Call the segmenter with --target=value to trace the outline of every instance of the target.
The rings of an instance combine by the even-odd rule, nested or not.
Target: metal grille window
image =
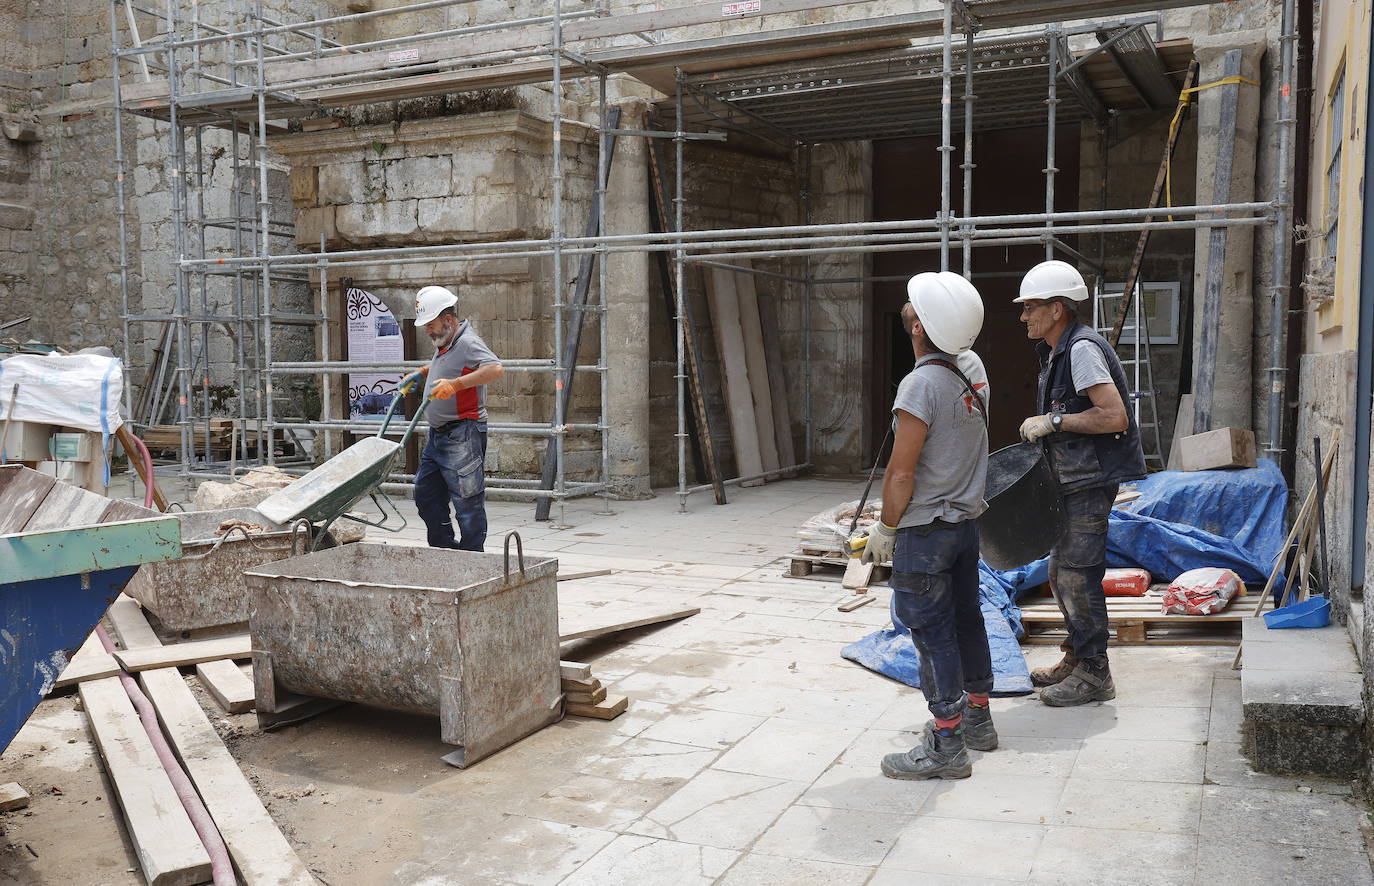
[[[1326,168],[1327,190],[1325,249],[1328,261],[1334,263],[1337,250],[1339,219],[1339,205],[1343,136],[1343,122],[1345,91],[1345,71],[1343,65],[1331,94],[1328,118],[1330,122],[1329,156]]]

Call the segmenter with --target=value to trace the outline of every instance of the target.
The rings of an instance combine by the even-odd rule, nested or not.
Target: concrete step
[[[1359,775],[1365,714],[1362,673],[1347,631],[1335,624],[1324,628],[1270,630],[1261,618],[1247,618],[1242,625],[1242,702],[1247,736],[1246,749],[1258,771],[1274,773],[1304,774],[1353,779]]]

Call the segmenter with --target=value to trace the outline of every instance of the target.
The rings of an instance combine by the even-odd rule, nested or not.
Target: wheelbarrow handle
[[[411,420],[400,442],[403,447],[414,431],[420,420],[424,415],[430,402],[434,399],[433,394],[423,398],[415,415]],[[403,401],[405,394],[398,391],[387,412],[377,435],[379,437],[384,436],[399,405]]]

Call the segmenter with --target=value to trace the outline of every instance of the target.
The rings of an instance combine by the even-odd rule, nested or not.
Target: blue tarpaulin
[[[1109,515],[1107,566],[1138,567],[1148,570],[1157,582],[1170,581],[1186,570],[1204,567],[1231,568],[1254,590],[1264,584],[1283,546],[1287,488],[1279,469],[1271,460],[1261,460],[1255,469],[1193,472],[1159,472],[1129,487],[1141,492],[1140,498]],[[994,695],[1019,694],[1031,691],[1029,675],[1017,640],[1023,633],[1016,596],[1048,581],[1048,558],[1015,569],[997,572],[980,562],[980,599],[994,667]],[[893,617],[894,625],[871,634],[843,648],[842,656],[914,687],[919,687],[919,659],[908,633]]]

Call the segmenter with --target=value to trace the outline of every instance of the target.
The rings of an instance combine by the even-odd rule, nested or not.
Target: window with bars
[[[1330,127],[1329,152],[1326,167],[1327,198],[1326,211],[1326,228],[1324,232],[1325,255],[1329,263],[1334,265],[1337,250],[1339,227],[1340,189],[1343,137],[1343,122],[1345,98],[1345,69],[1343,64],[1330,97],[1328,118]]]

